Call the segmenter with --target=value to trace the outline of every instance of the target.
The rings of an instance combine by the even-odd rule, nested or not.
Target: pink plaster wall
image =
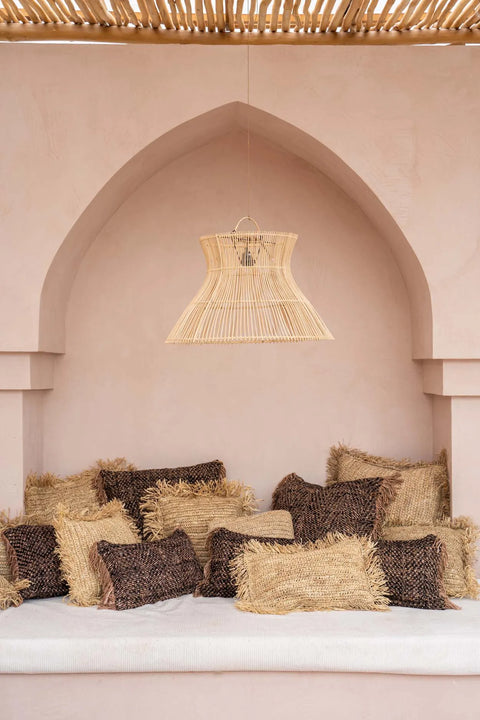
[[[326,177],[301,160],[254,137],[252,148],[252,213],[264,228],[297,231],[300,237],[293,256],[293,269],[298,283],[323,316],[336,338],[334,342],[288,345],[191,347],[164,345],[165,336],[204,278],[204,262],[198,240],[201,234],[230,229],[246,210],[246,135],[234,131],[178,159],[149,179],[122,205],[99,234],[83,260],[73,286],[67,316],[67,353],[56,361],[55,390],[46,395],[44,413],[44,467],[61,474],[77,470],[99,457],[124,455],[141,467],[187,464],[216,457],[224,459],[230,476],[252,484],[266,502],[274,486],[287,472],[296,471],[312,481],[323,481],[328,446],[341,439],[385,454],[430,457],[432,450],[432,410],[430,398],[423,394],[421,367],[412,360],[411,333],[408,298],[401,274],[388,247],[358,206]]]

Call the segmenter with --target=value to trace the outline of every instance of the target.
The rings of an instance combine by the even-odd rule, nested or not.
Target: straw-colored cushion
[[[209,532],[222,527],[232,532],[270,538],[283,538],[294,539],[294,532],[292,518],[290,512],[283,510],[274,510],[250,516],[245,516],[227,519],[220,523],[217,519],[209,524]]]
[[[124,458],[118,458],[114,460],[100,460],[92,467],[76,475],[69,476],[64,479],[50,473],[46,473],[42,475],[32,474],[27,477],[25,492],[25,513],[36,516],[38,524],[51,524],[55,517],[57,507],[60,503],[75,513],[81,512],[85,509],[91,511],[96,510],[100,507],[98,490],[99,472],[104,468],[121,470],[134,469],[134,466],[128,464]]]
[[[213,481],[223,479],[226,475],[224,464],[219,459],[191,466],[170,468],[135,470],[126,470],[104,469],[100,470],[99,491],[104,494],[100,501],[106,502],[115,499],[122,501],[128,513],[135,521],[140,531],[143,532],[143,520],[140,509],[141,501],[147,490],[159,480],[164,480],[172,484],[182,481],[188,483]]]
[[[407,540],[378,540],[376,548],[387,581],[389,598],[392,605],[434,610],[459,609],[448,598],[444,583],[444,573],[447,559],[446,548],[442,542],[437,536],[430,534],[422,538]]]
[[[275,614],[284,614],[295,611],[337,610],[343,609],[357,610],[386,610],[388,605],[385,577],[375,553],[375,547],[372,541],[364,537],[347,536],[332,534],[321,540],[311,543],[282,546],[266,544],[253,540],[246,544],[243,551],[231,564],[237,587],[238,600],[236,605],[239,609],[256,613]]]
[[[441,540],[446,549],[447,558],[444,576],[445,589],[449,597],[466,597],[477,598],[479,594],[479,586],[475,576],[475,565],[476,547],[479,535],[479,530],[469,518],[461,517],[453,520],[447,519],[437,523],[412,526],[387,526],[383,528],[382,537],[386,540],[408,540],[425,537],[426,535],[433,534]]]
[[[4,577],[0,575],[0,610],[4,610],[10,607],[16,607],[23,603],[23,599],[21,593],[28,585],[28,581],[25,580],[17,582],[10,582]]]
[[[387,511],[385,521],[392,524],[404,525],[434,522],[449,514],[449,492],[448,471],[446,451],[442,451],[437,459],[432,462],[412,462],[408,460],[397,460],[370,455],[360,450],[350,448],[340,444],[331,448],[327,466],[327,485],[339,482],[347,482],[369,477],[387,477],[399,473],[403,481],[394,500]]]
[[[200,563],[204,565],[208,558],[206,542],[210,524],[215,521],[220,524],[229,519],[253,513],[255,501],[252,490],[240,483],[223,479],[212,482],[190,484],[182,482],[173,485],[159,480],[155,486],[147,491],[142,506],[144,517],[144,530],[147,537],[154,540],[165,538],[178,528],[182,529],[189,535]]]
[[[91,566],[89,556],[92,545],[101,540],[123,544],[136,543],[140,540],[136,527],[119,501],[111,501],[95,512],[74,513],[63,506],[59,506],[54,524],[57,540],[62,572],[70,588],[69,599],[71,604],[86,606],[97,604],[100,599],[101,591],[98,573]]]

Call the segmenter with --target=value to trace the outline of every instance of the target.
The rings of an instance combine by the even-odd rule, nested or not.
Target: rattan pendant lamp
[[[298,236],[289,232],[262,231],[250,213],[239,221],[232,232],[222,233],[201,237],[200,242],[206,260],[207,272],[203,285],[182,314],[167,338],[166,343],[203,344],[289,342],[334,339],[329,330],[314,308],[295,283],[290,266],[291,255]],[[250,129],[248,123],[247,127],[248,209],[250,205]],[[256,226],[254,231],[239,231],[241,221],[250,221]],[[249,47],[247,47],[248,99],[249,106]]]

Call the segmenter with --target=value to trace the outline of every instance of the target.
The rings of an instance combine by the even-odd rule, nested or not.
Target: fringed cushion
[[[236,533],[255,536],[271,538],[283,538],[294,539],[294,532],[292,518],[290,512],[283,510],[274,510],[250,516],[245,516],[224,520],[220,525],[218,520],[214,520],[209,527],[210,532],[221,527]]]
[[[57,540],[62,572],[69,586],[69,600],[71,604],[86,606],[98,604],[101,592],[98,574],[90,565],[89,554],[92,546],[101,540],[123,544],[137,543],[140,539],[136,527],[127,514],[122,504],[118,501],[112,501],[95,512],[73,513],[63,506],[59,506],[54,524]]]
[[[93,566],[99,573],[102,589],[100,608],[124,610],[192,593],[202,576],[202,571],[197,559],[191,542],[185,532],[178,530],[165,540],[134,544],[113,544],[106,541],[101,541],[92,547],[90,558]]]
[[[390,478],[372,478],[346,483],[339,483],[326,487],[306,482],[296,474],[291,474],[282,480],[274,491],[272,508],[288,510],[292,516],[296,540],[302,541],[313,541],[325,537],[328,533],[337,532],[348,535],[356,535],[377,537],[384,520],[385,514],[396,493],[401,482],[398,475]]]
[[[422,538],[411,540],[378,540],[377,545],[377,552],[385,575],[388,588],[388,596],[392,605],[425,609],[459,609],[448,598],[444,583],[444,573],[447,556],[445,547],[439,538],[434,535],[428,535]]]
[[[6,529],[3,533],[13,580],[28,580],[30,585],[20,592],[24,600],[35,598],[45,598],[66,595],[68,591],[68,586],[61,576],[59,556],[56,552],[56,540],[54,528],[49,525],[20,525]]]
[[[432,534],[438,537],[445,546],[447,557],[444,576],[445,588],[448,596],[459,598],[464,597],[477,598],[479,594],[479,587],[475,574],[475,563],[477,542],[479,537],[479,529],[470,518],[461,517],[453,520],[447,519],[434,524],[410,526],[387,526],[383,528],[382,538],[386,540],[412,540]]]
[[[230,564],[242,551],[247,542],[254,540],[264,543],[284,545],[294,543],[293,534],[291,538],[257,536],[249,535],[231,531],[224,528],[219,528],[210,532],[207,541],[207,549],[209,558],[205,566],[203,579],[196,588],[195,595],[209,597],[236,597],[236,586],[230,568]]]
[[[0,610],[5,610],[12,606],[16,607],[23,603],[23,599],[21,593],[28,585],[28,581],[9,582],[5,577],[0,576]]]
[[[25,512],[30,515],[35,515],[38,523],[51,524],[55,517],[57,507],[60,503],[73,512],[78,513],[86,509],[90,511],[96,510],[100,507],[98,486],[100,470],[108,468],[117,470],[135,469],[122,458],[118,458],[114,460],[100,460],[92,467],[76,475],[69,476],[63,479],[50,473],[42,475],[32,474],[27,477],[25,492]]]
[[[145,533],[150,540],[162,539],[178,528],[182,528],[189,535],[200,563],[204,565],[208,558],[206,542],[210,524],[214,522],[221,524],[228,519],[251,514],[254,509],[254,498],[252,490],[240,483],[224,480],[191,484],[180,482],[174,485],[164,481],[158,481],[156,486],[147,491],[142,506]]]
[[[143,521],[140,509],[141,500],[148,489],[155,485],[158,480],[164,480],[169,483],[176,483],[180,481],[188,483],[214,481],[222,479],[227,475],[222,461],[217,460],[191,466],[172,468],[120,471],[105,469],[100,471],[100,485],[104,495],[104,502],[115,499],[121,500],[127,511],[135,521],[140,531],[143,532]]]
[[[30,516],[22,515],[12,518],[11,518],[4,512],[0,512],[0,577],[5,577],[8,581],[12,581],[12,575],[7,556],[6,544],[2,540],[1,534],[8,528],[19,525],[28,524],[37,524],[36,519]]]
[[[342,444],[331,448],[327,466],[327,484],[352,481],[367,477],[381,476],[385,477],[400,473],[403,482],[395,499],[388,508],[385,519],[388,523],[400,525],[430,523],[441,519],[448,514],[450,509],[448,471],[446,451],[442,452],[434,462],[412,462],[408,460],[397,460],[373,456],[356,449],[348,448]]]
[[[363,537],[349,537],[338,534],[330,534],[326,538],[313,543],[286,545],[270,545],[254,540],[246,544],[242,553],[231,563],[239,600],[236,605],[239,609],[256,613],[283,614],[295,611],[338,610],[386,610],[388,605],[387,590],[384,573],[376,556],[374,543]]]

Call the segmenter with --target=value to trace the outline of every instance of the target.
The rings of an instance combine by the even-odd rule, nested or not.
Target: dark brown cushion
[[[50,525],[19,525],[5,530],[3,534],[6,546],[8,560],[14,581],[29,580],[29,586],[20,591],[23,599],[44,598],[66,595],[68,591],[68,585],[62,578],[60,568],[60,559],[55,551],[57,546],[54,528]]]
[[[195,555],[192,543],[184,531],[178,529],[166,539],[151,542],[132,544],[116,544],[101,540],[92,547],[90,558],[93,568],[99,573],[102,592],[99,607],[120,610],[129,609],[186,594],[192,593],[202,577],[202,570]]]
[[[293,539],[279,538],[267,538],[263,536],[252,536],[230,531],[224,528],[220,528],[210,533],[207,540],[207,549],[210,557],[204,569],[204,577],[195,590],[195,596],[216,597],[236,597],[236,587],[231,574],[230,563],[236,556],[242,552],[244,544],[252,540],[257,540],[262,543],[287,545],[295,543]]]
[[[386,509],[395,496],[400,482],[399,476],[384,478],[371,478],[341,483],[326,487],[305,482],[302,478],[293,473],[282,480],[277,487],[273,495],[272,509],[283,509],[291,512],[296,540],[303,542],[324,538],[329,532],[338,532],[342,534],[377,537],[383,523]]]
[[[164,480],[173,484],[179,481],[190,483],[215,481],[226,477],[225,467],[221,461],[216,460],[187,467],[122,471],[100,470],[100,485],[99,492],[105,502],[118,498],[124,505],[127,511],[137,524],[139,529],[143,534],[143,520],[140,510],[140,503],[147,490],[155,485],[158,480]]]
[[[431,534],[422,538],[410,540],[400,540],[396,541],[382,540],[377,541],[377,553],[386,577],[388,588],[388,596],[392,605],[428,609],[459,609],[447,597],[443,579],[446,561],[446,548],[439,538]]]

